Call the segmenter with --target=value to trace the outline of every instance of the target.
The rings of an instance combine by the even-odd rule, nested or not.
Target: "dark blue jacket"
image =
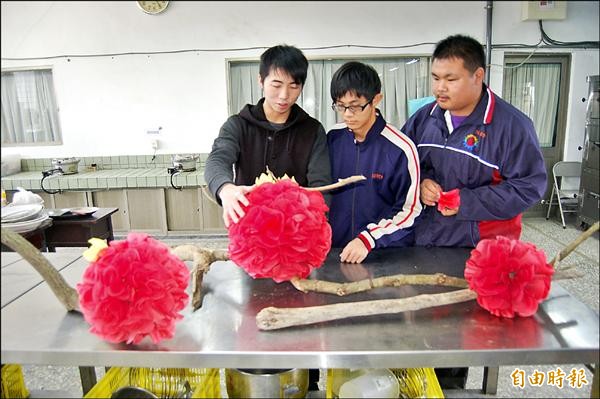
[[[417,223],[415,234],[416,245],[455,246],[474,247],[481,238],[491,238],[498,234],[517,239],[521,233],[520,214],[541,199],[546,189],[547,179],[544,161],[532,121],[523,113],[497,96],[484,85],[481,99],[475,109],[457,129],[453,130],[449,113],[434,103],[424,106],[407,121],[402,130],[412,139],[417,146],[421,163],[421,179],[429,178],[440,184],[444,191],[460,188],[460,206],[457,216],[444,217],[435,207],[426,207]]]
[[[353,133],[343,124],[336,125],[327,135],[332,171],[333,181],[355,175],[364,175],[367,180],[343,187],[333,192],[329,218],[332,229],[332,246],[342,247],[355,238],[360,238],[369,251],[375,248],[391,246],[405,246],[413,244],[412,226],[421,209],[419,194],[419,161],[415,145],[395,127],[388,125],[378,112],[377,118],[363,142],[356,142]]]

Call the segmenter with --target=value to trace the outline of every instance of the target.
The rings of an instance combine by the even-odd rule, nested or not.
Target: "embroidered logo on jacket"
[[[472,151],[478,146],[479,142],[479,138],[474,134],[470,134],[466,135],[463,141],[463,145],[467,150]]]
[[[375,172],[373,174],[372,172],[371,178],[375,180],[383,180],[384,177],[383,174]]]

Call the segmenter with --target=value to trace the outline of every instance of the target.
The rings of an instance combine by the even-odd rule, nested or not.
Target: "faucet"
[[[172,187],[178,190],[182,190],[183,186],[178,187],[174,185],[173,177],[179,174],[183,171],[183,165],[180,163],[175,166],[167,168],[170,175],[170,183]]]
[[[49,194],[54,194],[59,193],[62,191],[59,189],[55,191],[50,191],[45,188],[43,184],[44,181],[47,177],[55,175],[63,175],[63,170],[60,166],[56,167],[56,168],[43,171],[42,172],[43,177],[42,178],[40,184],[43,191]]]

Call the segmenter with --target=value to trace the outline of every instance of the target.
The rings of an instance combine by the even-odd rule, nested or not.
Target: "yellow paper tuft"
[[[87,241],[91,246],[83,253],[83,257],[90,262],[96,261],[101,250],[108,248],[107,240],[96,238],[92,238]]]
[[[266,173],[262,173],[260,176],[255,179],[255,185],[259,185],[265,183],[275,183],[280,180],[291,180],[296,183],[298,183],[297,182],[294,177],[290,178],[287,174],[284,174],[284,176],[280,178],[275,177],[273,173],[270,171],[268,167]]]
[[[265,183],[275,183],[276,179],[274,175],[267,168],[267,173],[263,173],[258,177],[255,180],[255,185],[259,185]]]

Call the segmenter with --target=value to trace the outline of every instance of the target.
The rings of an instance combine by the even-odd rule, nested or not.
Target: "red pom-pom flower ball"
[[[184,262],[170,252],[169,247],[145,234],[130,233],[124,241],[112,241],[108,247],[100,251],[96,260],[90,263],[83,276],[83,281],[77,285],[81,309],[85,319],[91,326],[91,332],[110,342],[117,343],[123,342],[136,344],[149,334],[154,344],[174,336],[175,322],[184,317],[178,313],[186,306],[188,299],[187,288],[189,280],[189,271]]]
[[[530,316],[536,313],[539,304],[548,296],[554,271],[553,267],[546,262],[546,257],[543,251],[537,249],[533,244],[498,236],[496,239],[482,239],[471,253],[471,257],[467,260],[464,275],[469,284],[470,289],[477,293],[477,303],[496,316],[512,318],[517,314],[521,316]]]
[[[460,204],[460,193],[459,189],[454,189],[447,192],[441,192],[438,202],[437,208],[440,212],[447,209],[453,210],[459,208]]]
[[[320,192],[306,190],[290,179],[283,179],[273,183],[261,183],[246,196],[250,204],[245,208],[245,216],[229,227],[229,255],[231,260],[241,267],[253,278],[271,278],[276,282],[288,281],[295,277],[306,278],[313,269],[322,265],[331,245],[331,228],[327,221],[325,214],[328,209]]]

